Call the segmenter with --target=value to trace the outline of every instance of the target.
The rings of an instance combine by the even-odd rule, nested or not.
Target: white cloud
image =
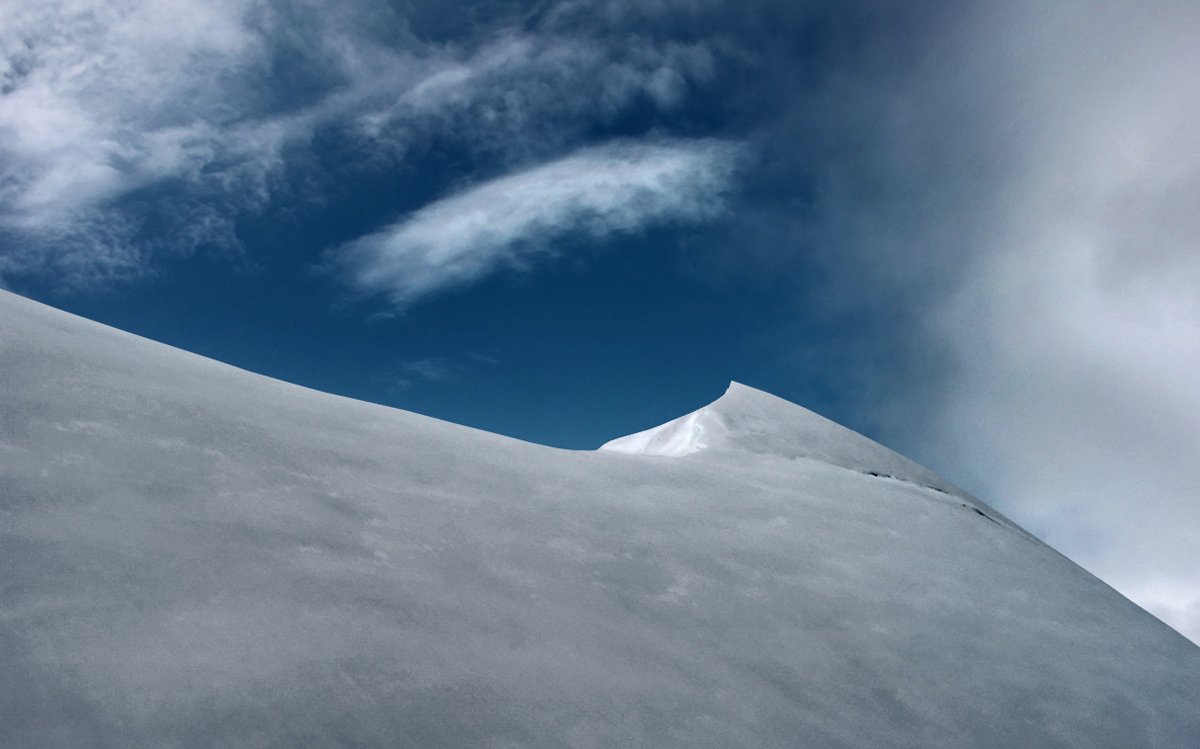
[[[114,199],[170,178],[185,183],[256,185],[277,157],[279,142],[265,125],[248,123],[235,102],[242,100],[241,77],[265,62],[266,46],[246,19],[251,5],[243,2],[179,0],[169,3],[80,1],[76,2],[8,3],[0,7],[0,202],[0,226],[20,238],[0,261],[0,271],[11,273],[52,270],[64,284],[143,274],[155,247],[168,244],[163,238],[140,244],[130,241],[141,221],[111,208]],[[223,221],[184,226],[180,233],[199,241],[227,241]],[[221,226],[216,235],[199,230]]]
[[[493,180],[430,204],[395,224],[345,245],[337,252],[335,262],[343,268],[348,281],[361,292],[385,294],[399,308],[435,291],[470,282],[504,267],[524,267],[540,255],[553,252],[553,240],[570,234],[598,238],[666,222],[704,220],[722,211],[736,159],[736,147],[725,141],[667,141],[656,144],[617,143],[584,149],[563,158]]]
[[[277,3],[266,0],[48,0],[0,4],[0,230],[15,238],[0,259],[0,273],[48,273],[80,283],[145,273],[162,252],[188,252],[201,243],[240,248],[232,229],[237,213],[263,206],[276,197],[270,186],[288,166],[288,146],[305,142],[319,127],[332,126],[353,138],[364,166],[391,165],[416,140],[437,136],[515,163],[564,147],[583,129],[645,95],[667,109],[678,104],[691,80],[711,73],[711,61],[702,47],[633,40],[618,44],[567,34],[507,31],[481,43],[424,43],[398,29],[393,42],[380,42],[378,13],[367,4]],[[122,215],[121,200],[136,193],[174,202],[163,211],[179,223],[147,239],[139,215]],[[280,66],[312,83],[312,91],[295,91]]]
[[[968,468],[1003,508],[1099,576],[1200,643],[1200,379],[1200,136],[1193,117],[1200,108],[1200,7],[1187,3],[1046,7],[1037,4],[989,12],[977,27],[973,54],[1003,63],[983,88],[995,99],[979,108],[1002,126],[1007,178],[985,187],[985,199],[1004,210],[977,214],[980,229],[966,282],[942,312],[941,331],[957,353],[960,366],[930,432],[948,462]]]
[[[381,144],[407,145],[407,141],[428,128],[453,136],[479,150],[527,160],[531,154],[577,142],[580,131],[611,119],[642,98],[652,102],[659,110],[670,111],[685,99],[692,83],[705,81],[713,76],[713,56],[704,44],[655,43],[636,35],[617,43],[581,36],[548,32],[532,33],[509,31],[468,52],[449,50],[421,80],[383,105],[363,112],[358,121],[361,131]]]
[[[837,391],[842,399],[877,399],[860,418],[896,446],[979,495],[1200,644],[1200,245],[1200,44],[1200,3],[1170,0],[1141,3],[1016,1],[954,4],[912,24],[909,35],[864,31],[854,54],[836,62],[813,94],[798,94],[783,132],[800,134],[786,167],[812,178],[814,200],[780,246],[800,247],[826,264],[830,315],[849,321],[822,352],[857,346]],[[814,319],[812,292],[801,304],[804,321]],[[755,255],[740,248],[735,263]],[[813,366],[795,357],[798,372]],[[787,226],[786,214],[770,221]]]
[[[8,160],[3,177],[3,201],[8,209],[6,218],[26,227],[66,219],[74,212],[162,175],[180,171],[186,163],[202,163],[211,157],[212,121],[219,118],[221,73],[252,64],[263,50],[242,23],[240,2],[180,2],[168,5],[142,2],[97,3],[14,3],[0,10],[0,48],[3,58],[0,104],[0,145]]]

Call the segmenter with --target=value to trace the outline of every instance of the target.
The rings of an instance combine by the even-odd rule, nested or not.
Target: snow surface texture
[[[585,453],[553,449],[281,383],[101,326],[0,291],[0,745],[7,747],[629,747],[1193,747],[1200,734],[1200,649],[988,508],[892,452],[789,403],[740,385],[683,421]]]

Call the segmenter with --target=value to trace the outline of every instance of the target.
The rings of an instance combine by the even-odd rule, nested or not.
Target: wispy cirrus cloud
[[[275,204],[294,169],[304,169],[304,144],[319,132],[333,133],[359,169],[392,168],[415,145],[435,138],[502,163],[524,163],[578,144],[582,131],[641,102],[671,109],[687,95],[689,83],[712,75],[712,56],[703,44],[660,43],[637,35],[613,41],[574,26],[535,29],[514,26],[453,40],[431,41],[407,30],[408,19],[368,0],[334,5],[247,0],[118,0],[22,1],[0,5],[0,243],[0,275],[51,274],[62,283],[83,284],[141,275],[165,254],[188,253],[203,244],[244,251],[236,226],[239,216]],[[320,193],[320,175],[301,178]]]
[[[169,5],[127,1],[110,3],[11,3],[0,8],[0,209],[0,227],[18,235],[21,250],[5,253],[0,270],[18,272],[53,262],[61,275],[106,277],[138,274],[149,249],[129,242],[141,223],[139,217],[103,211],[114,199],[165,179],[196,180],[212,163],[225,159],[224,179],[247,170],[247,155],[260,159],[262,141],[234,125],[238,112],[227,103],[237,95],[228,89],[241,73],[261,63],[267,51],[248,23],[245,4],[220,0],[211,3],[182,0]]]
[[[503,268],[526,267],[540,257],[554,253],[553,241],[567,236],[599,239],[611,234],[633,232],[667,222],[699,222],[722,213],[737,160],[738,147],[722,140],[615,143],[583,149],[565,157],[503,176],[432,203],[396,223],[339,247],[331,261],[352,287],[363,293],[385,295],[394,306],[404,307],[435,291],[472,282]]]
[[[714,55],[705,43],[660,43],[635,35],[616,43],[583,34],[549,30],[538,33],[508,29],[465,54],[449,50],[420,80],[388,101],[361,114],[357,121],[364,132],[376,138],[401,137],[415,125],[466,136],[491,146],[521,151],[549,138],[555,142],[576,135],[578,129],[617,116],[632,103],[645,100],[664,112],[675,108],[686,98],[690,86],[714,76]]]

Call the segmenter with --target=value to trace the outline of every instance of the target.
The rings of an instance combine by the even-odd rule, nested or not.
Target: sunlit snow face
[[[732,377],[766,385],[885,440],[997,503],[1192,637],[1200,637],[1194,455],[1200,446],[1194,371],[1200,361],[1198,260],[1200,8],[1189,0],[1119,3],[974,2],[901,8],[868,3],[564,0],[523,8],[511,3],[326,3],[10,0],[0,13],[0,283],[140,332],[316,387],[409,407],[554,444],[589,448],[644,423],[668,419]]]
[[[4,513],[0,733],[26,746],[151,746],[175,744],[372,745],[793,746],[799,738],[833,746],[965,746],[1069,743],[1122,749],[1162,740],[1181,746],[1200,730],[1200,651],[1107,587],[982,505],[891,451],[796,405],[739,384],[697,412],[721,439],[683,456],[560,450],[289,385],[107,328],[0,291],[0,383],[0,512]]]

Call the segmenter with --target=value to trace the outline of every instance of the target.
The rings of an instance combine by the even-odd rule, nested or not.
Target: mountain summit
[[[282,383],[129,335],[0,291],[0,745],[18,747],[239,746],[310,747],[1185,747],[1200,737],[1200,649],[986,506],[887,449],[790,403],[735,383],[715,403],[662,427],[611,442],[599,451],[558,450]]]
[[[944,491],[958,491],[930,471],[877,443],[809,410],[775,396],[737,382],[731,382],[725,393],[712,404],[660,426],[610,441],[598,448],[604,451],[662,457],[680,457],[701,451],[720,456],[724,454],[770,456],[779,458],[812,460],[863,472],[893,477],[936,487]]]

